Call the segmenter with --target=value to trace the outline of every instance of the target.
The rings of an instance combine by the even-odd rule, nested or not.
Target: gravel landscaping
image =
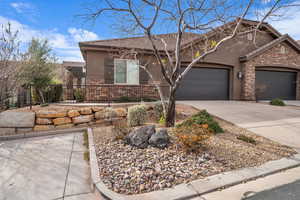
[[[216,119],[225,132],[223,133],[214,135],[209,139],[204,142],[203,147],[199,153],[189,153],[182,151],[174,141],[174,136],[169,129],[172,143],[166,149],[161,149],[150,147],[144,149],[140,149],[125,144],[123,140],[114,140],[115,136],[112,127],[104,127],[94,128],[94,137],[101,178],[108,188],[116,192],[124,194],[138,194],[171,187],[181,183],[187,182],[216,174],[241,168],[258,166],[268,161],[275,160],[293,155],[295,151],[288,147],[280,145],[265,138],[256,135],[244,129],[235,126],[222,120]],[[253,138],[257,144],[253,144],[237,139],[240,134]],[[186,115],[193,114],[193,112]]]

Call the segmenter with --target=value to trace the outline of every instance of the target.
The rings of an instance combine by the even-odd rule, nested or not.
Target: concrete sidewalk
[[[58,199],[74,200],[78,199],[83,200],[93,200],[97,198],[91,193],[90,182],[90,175],[88,162],[83,159],[83,153],[86,149],[82,144],[83,142],[82,133],[71,134],[56,136],[33,138],[2,142],[0,142],[0,200],[7,200],[11,199],[16,200],[47,200]]]
[[[294,148],[300,152],[300,110],[289,106],[285,107],[273,106],[265,104],[259,103],[250,102],[234,101],[180,101],[180,103],[191,105],[199,109],[206,109],[210,113],[214,115],[239,126],[247,129],[259,135],[263,136],[272,140],[280,143]]]
[[[299,184],[296,185],[295,183],[300,180],[299,174],[300,174],[300,167],[292,169],[276,174],[275,174],[262,178],[242,184],[237,185],[223,190],[211,193],[198,197],[192,198],[192,200],[226,200],[224,199],[233,200],[238,200],[245,199],[254,200],[263,200],[261,199],[268,200],[270,199],[275,200],[296,200],[300,199],[300,196],[294,196],[299,194]],[[286,189],[291,188],[288,190]]]

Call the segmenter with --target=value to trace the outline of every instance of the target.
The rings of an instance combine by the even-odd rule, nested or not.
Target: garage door
[[[192,68],[184,78],[181,83],[177,91],[176,96],[176,100],[228,100],[229,96],[229,70],[225,69],[207,68]]]
[[[273,71],[257,70],[256,73],[256,91],[258,92],[257,97],[260,100],[269,100],[275,98],[279,98],[287,100],[295,100],[296,98],[296,72],[285,72]]]

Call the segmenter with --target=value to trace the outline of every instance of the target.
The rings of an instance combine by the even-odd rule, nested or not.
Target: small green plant
[[[85,159],[88,163],[90,159],[90,157],[89,152],[87,151],[85,151],[83,155],[84,157],[84,161]]]
[[[77,102],[83,102],[85,97],[84,92],[82,89],[78,88],[74,90],[74,96]]]
[[[285,106],[286,105],[282,99],[276,98],[274,100],[273,98],[270,102],[270,105],[279,106]]]
[[[127,121],[129,126],[134,127],[132,126],[137,126],[141,125],[145,123],[147,114],[146,110],[146,106],[144,105],[136,105],[128,108],[128,112]]]
[[[159,124],[160,124],[164,125],[166,121],[164,116],[161,116],[160,121],[159,119]]]
[[[185,127],[176,127],[174,130],[176,138],[176,142],[187,152],[197,152],[201,147],[204,141],[211,137],[212,133],[208,128],[208,126],[206,125],[192,124],[191,126]]]
[[[202,125],[206,124],[208,125],[208,129],[214,133],[220,133],[224,132],[222,128],[219,125],[213,118],[206,110],[203,110],[189,118],[180,124],[177,125],[177,127],[186,127],[191,126],[194,124]]]
[[[89,149],[88,133],[87,131],[86,131],[84,131],[83,136],[83,144],[87,149],[83,154],[84,160],[88,161],[90,160]]]
[[[43,103],[45,104],[41,104],[40,107],[46,107],[50,105],[47,103]]]
[[[161,118],[162,117],[164,116],[162,103],[160,102],[156,103],[155,103],[153,107],[154,115],[155,118],[159,121]]]
[[[241,140],[245,142],[253,144],[257,144],[256,140],[255,140],[251,137],[244,135],[241,134],[237,136],[237,139]]]
[[[134,97],[123,96],[121,97],[116,101],[121,103],[132,102],[139,102],[140,100],[139,99]]]
[[[88,134],[86,130],[83,134],[83,144],[86,148],[90,148],[89,147]]]

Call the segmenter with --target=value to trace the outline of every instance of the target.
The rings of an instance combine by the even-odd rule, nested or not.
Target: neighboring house
[[[64,61],[63,61],[63,65],[64,71],[63,70],[64,76],[63,74],[64,79],[64,83],[69,86],[73,86],[78,87],[85,84],[85,63],[83,62]]]
[[[222,44],[216,52],[207,56],[204,61],[195,65],[184,79],[177,92],[176,97],[179,100],[249,100],[278,98],[295,100],[296,99],[300,100],[300,47],[298,43],[289,36],[280,34],[277,30],[267,23],[263,23],[257,34],[256,45],[253,42],[253,32],[238,35],[234,38]],[[150,43],[146,37],[132,37],[130,38],[125,38],[84,42],[80,42],[79,45],[86,64],[86,84],[111,85],[110,90],[117,91],[113,93],[116,98],[123,95],[121,91],[130,90],[135,87],[149,87],[149,89],[142,92],[144,96],[153,96],[153,81],[163,86],[167,86],[160,72],[160,69],[153,55],[153,50]],[[224,37],[217,27],[216,29],[204,35],[188,33],[183,35],[182,52],[183,50],[182,63],[183,69],[196,54],[203,52],[203,40],[204,36],[213,40]],[[175,49],[176,34],[156,35],[165,39],[168,44],[168,50]],[[244,20],[241,29],[246,30],[258,24],[256,21]],[[154,75],[154,80],[150,79],[145,71],[138,67],[139,63],[143,65],[148,64],[149,69]],[[229,30],[233,28],[236,22],[232,22],[222,26],[222,29]],[[164,55],[164,45],[157,41],[159,51]],[[103,97],[108,94],[99,89],[98,95]]]

